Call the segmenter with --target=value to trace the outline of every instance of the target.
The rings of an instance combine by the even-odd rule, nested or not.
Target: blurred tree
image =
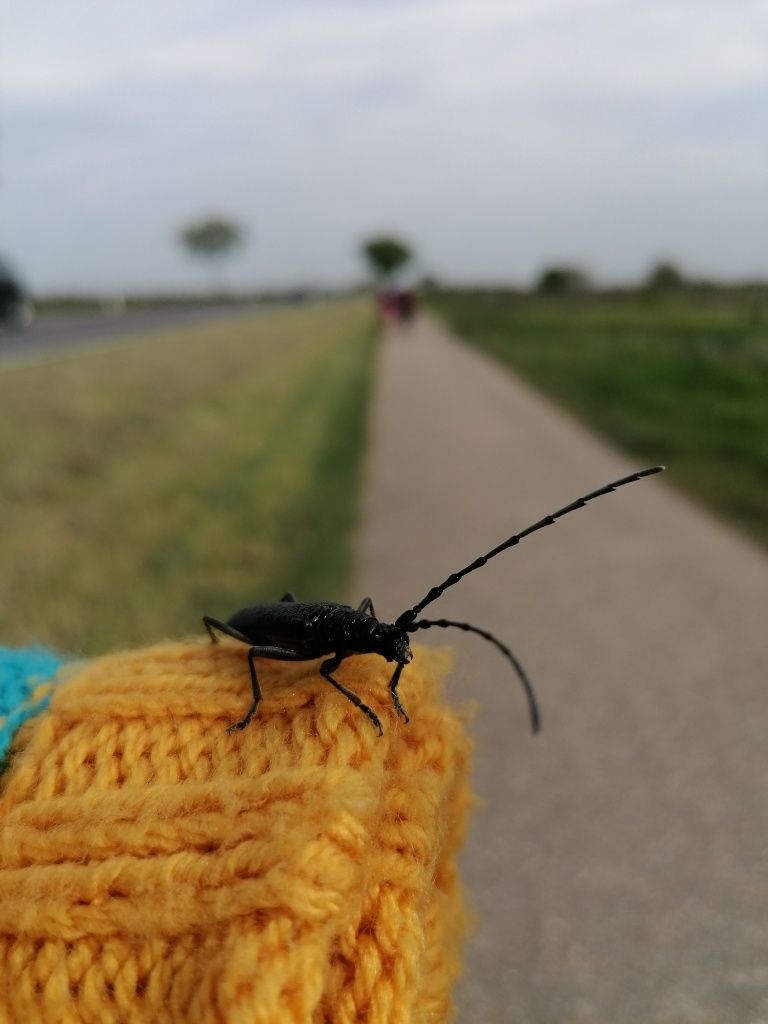
[[[223,218],[209,217],[193,223],[182,229],[178,236],[180,243],[194,256],[213,263],[220,263],[233,253],[244,241],[244,230],[237,222]]]
[[[538,277],[536,284],[536,290],[542,294],[555,295],[564,295],[580,293],[587,290],[589,286],[588,275],[581,269],[574,266],[559,265],[545,268]]]
[[[682,287],[685,283],[684,276],[676,266],[670,262],[666,261],[658,263],[652,268],[647,277],[645,284],[646,288],[657,291],[674,289]]]
[[[377,278],[382,279],[387,277],[410,261],[412,257],[412,253],[409,247],[402,241],[394,237],[386,236],[380,236],[368,240],[363,244],[362,251],[374,274]]]

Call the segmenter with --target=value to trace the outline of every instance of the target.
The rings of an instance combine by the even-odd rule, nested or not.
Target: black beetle
[[[531,684],[522,666],[510,649],[491,634],[467,623],[444,619],[432,620],[418,619],[419,613],[447,589],[503,551],[517,544],[524,538],[598,497],[633,482],[662,471],[664,466],[654,466],[614,481],[576,500],[536,522],[520,533],[514,535],[431,589],[418,603],[398,616],[393,625],[377,620],[371,597],[365,597],[357,608],[337,603],[299,603],[289,591],[279,602],[248,607],[237,612],[224,622],[206,615],[203,622],[213,643],[217,641],[217,630],[250,646],[248,657],[252,686],[253,700],[244,718],[228,727],[228,731],[243,730],[250,722],[262,697],[254,662],[256,658],[290,661],[312,660],[330,655],[320,666],[320,674],[371,719],[381,736],[383,730],[379,718],[356,694],[334,679],[332,674],[346,657],[366,653],[375,653],[396,664],[389,686],[391,698],[396,712],[407,722],[408,716],[399,699],[397,688],[403,668],[412,660],[408,634],[421,629],[451,627],[474,633],[494,644],[511,663],[521,682],[527,699],[533,733],[540,729],[540,715]]]

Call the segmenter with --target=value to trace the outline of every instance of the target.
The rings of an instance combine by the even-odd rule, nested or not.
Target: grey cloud
[[[371,2],[167,3],[139,0],[128,9],[73,0],[65,6],[34,0],[18,11],[2,45],[0,79],[4,102],[0,151],[0,249],[13,253],[39,288],[177,286],[201,280],[171,241],[176,225],[209,208],[223,209],[250,222],[254,239],[234,275],[242,284],[349,279],[360,273],[354,244],[370,228],[391,226],[411,236],[429,265],[451,276],[525,277],[547,258],[583,256],[608,278],[638,273],[661,248],[715,274],[757,273],[765,260],[759,199],[768,167],[764,114],[768,80],[768,41],[758,19],[759,3],[721,4],[707,0],[585,0],[576,6],[571,0]]]

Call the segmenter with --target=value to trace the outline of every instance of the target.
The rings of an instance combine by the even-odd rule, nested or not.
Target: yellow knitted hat
[[[387,1024],[442,1022],[448,1018],[466,920],[454,861],[468,805],[468,743],[461,718],[439,702],[439,680],[446,668],[445,656],[418,648],[400,688],[412,722],[403,725],[389,707],[387,665],[374,655],[345,660],[337,676],[380,714],[386,733],[379,739],[370,721],[317,675],[317,663],[259,663],[264,699],[251,726],[230,736],[224,726],[240,718],[249,700],[250,687],[244,646],[206,643],[171,643],[94,660],[59,683],[48,712],[22,726],[0,800],[0,1020],[12,1022],[312,1022]]]

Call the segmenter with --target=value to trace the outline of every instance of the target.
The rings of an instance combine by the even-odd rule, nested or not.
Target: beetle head
[[[384,623],[377,623],[376,631],[374,637],[376,644],[376,651],[389,661],[394,661],[402,665],[407,665],[413,658],[409,643],[408,634],[401,627]]]

